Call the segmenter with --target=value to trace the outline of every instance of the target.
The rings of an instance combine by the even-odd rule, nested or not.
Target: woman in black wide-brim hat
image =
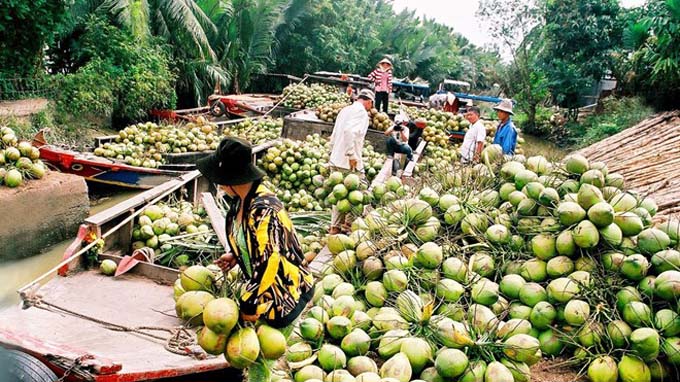
[[[207,179],[216,184],[233,200],[226,218],[226,231],[230,250],[215,262],[226,272],[238,263],[246,281],[244,291],[240,297],[240,311],[242,320],[252,322],[262,319],[272,326],[283,329],[284,334],[289,334],[293,324],[313,295],[313,280],[292,223],[281,201],[260,182],[265,173],[253,163],[251,144],[243,140],[232,137],[223,139],[215,153],[197,162],[197,168]],[[270,365],[255,364],[258,370],[250,369],[251,380],[268,380]]]

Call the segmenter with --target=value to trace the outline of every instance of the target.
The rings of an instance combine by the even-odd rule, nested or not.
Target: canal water
[[[0,263],[0,308],[18,302],[19,298],[16,290],[27,284],[52,268],[60,262],[66,249],[72,242],[74,238],[69,239],[44,249],[39,254],[18,260],[3,262]],[[91,201],[90,216],[109,208],[139,193],[141,191],[119,191],[115,192],[100,190],[98,189],[90,195]]]

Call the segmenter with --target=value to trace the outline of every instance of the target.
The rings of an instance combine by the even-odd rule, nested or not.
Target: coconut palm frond
[[[623,40],[624,44],[628,49],[635,50],[642,46],[649,36],[649,24],[645,22],[638,22],[628,26],[623,32]]]

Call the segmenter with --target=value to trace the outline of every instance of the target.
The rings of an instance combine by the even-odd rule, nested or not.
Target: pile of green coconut
[[[677,301],[680,296],[680,254],[677,250],[680,227],[677,221],[653,222],[657,209],[653,200],[625,190],[623,176],[608,172],[605,163],[591,163],[580,155],[569,156],[561,163],[551,163],[541,157],[503,159],[494,145],[483,154],[486,163],[472,168],[457,168],[434,179],[425,179],[415,194],[388,202],[354,222],[352,235],[329,236],[328,245],[334,258],[318,284],[313,306],[302,317],[287,350],[288,369],[281,372],[282,380],[299,381],[388,382],[429,381],[530,381],[530,367],[544,358],[559,357],[592,381],[677,381],[680,362],[680,320]]]
[[[277,370],[275,380],[302,382],[366,382],[453,381],[522,382],[531,380],[531,365],[555,357],[594,382],[680,381],[680,318],[678,314],[680,291],[679,221],[654,219],[658,208],[652,199],[626,190],[622,175],[609,173],[604,163],[591,162],[579,155],[571,155],[559,163],[551,163],[541,156],[504,158],[498,146],[489,146],[482,155],[484,163],[473,167],[457,167],[430,177],[414,187],[402,187],[396,197],[374,199],[371,211],[354,221],[351,234],[328,236],[328,248],[334,256],[316,286],[314,301],[298,321],[285,353],[286,366]]]

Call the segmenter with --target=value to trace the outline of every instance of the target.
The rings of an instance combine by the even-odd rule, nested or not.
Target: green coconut
[[[540,301],[535,305],[534,305],[530,314],[529,320],[534,328],[540,330],[544,330],[548,328],[552,324],[556,317],[557,312],[554,306],[549,303],[545,301]]]
[[[339,340],[343,338],[350,333],[352,329],[352,325],[351,321],[348,317],[342,316],[336,316],[331,318],[330,318],[326,324],[326,328],[331,337]]]
[[[598,202],[589,208],[587,214],[589,220],[599,228],[605,227],[613,223],[614,217],[614,211],[612,207],[608,203],[604,202]]]
[[[655,329],[647,327],[635,329],[631,334],[630,337],[631,348],[639,357],[648,362],[658,357],[660,349],[660,337],[658,333]]]
[[[248,367],[256,362],[261,350],[259,341],[256,332],[253,328],[247,327],[248,328],[243,328],[234,333],[229,338],[226,347],[225,356],[231,367],[242,369]]]
[[[408,359],[412,369],[413,373],[420,373],[433,357],[432,346],[424,339],[416,337],[407,338],[402,341],[400,352],[404,354]]]
[[[579,154],[573,154],[566,157],[563,162],[566,171],[570,173],[580,175],[586,172],[589,168],[589,163],[587,159],[583,156]]]
[[[590,184],[595,186],[601,188],[605,186],[605,177],[603,173],[599,170],[595,169],[592,169],[587,171],[582,174],[580,180],[582,184]]]
[[[435,367],[438,374],[444,378],[449,379],[455,378],[463,374],[469,365],[469,361],[465,353],[457,349],[445,349],[440,351],[435,360]]]
[[[666,355],[668,362],[676,366],[680,365],[680,337],[670,337],[665,339],[664,340],[662,346],[662,352]]]
[[[577,196],[578,203],[583,209],[587,210],[596,204],[604,201],[604,198],[600,189],[593,185],[589,184],[582,184],[579,189]]]
[[[442,273],[444,277],[449,278],[455,280],[459,282],[466,282],[467,276],[467,265],[460,259],[456,257],[448,257],[442,264]]]
[[[540,193],[538,197],[538,202],[545,206],[554,206],[558,204],[560,199],[558,191],[550,187],[545,187]]]
[[[350,358],[347,363],[347,371],[352,375],[356,377],[365,373],[373,373],[379,379],[381,378],[377,375],[378,371],[378,368],[375,362],[370,358],[366,356],[355,356],[357,357]]]
[[[595,247],[599,242],[599,232],[596,226],[588,220],[583,220],[574,228],[573,233],[573,238],[576,245],[581,248],[586,249]]]
[[[641,253],[650,255],[656,253],[669,247],[671,243],[669,236],[661,230],[654,228],[648,228],[640,232],[637,237],[638,247]]]
[[[671,246],[674,246],[678,244],[680,237],[680,220],[670,219],[658,225],[657,228],[666,233],[671,241]]]
[[[617,247],[621,245],[623,241],[623,233],[617,224],[613,223],[603,228],[599,229],[599,233],[602,240],[609,245],[613,247]]]
[[[605,176],[605,183],[607,186],[611,186],[615,187],[619,189],[623,189],[625,182],[623,175],[622,175],[618,173],[610,173]]]
[[[560,303],[566,303],[580,293],[580,288],[578,283],[573,280],[569,278],[562,277],[551,281],[548,285],[547,289],[548,298],[552,301]]]
[[[617,362],[611,357],[609,356],[600,356],[593,360],[588,367],[587,373],[589,378],[592,382],[617,382],[618,376]]]
[[[566,226],[570,226],[579,222],[583,220],[586,216],[586,212],[579,204],[572,202],[563,202],[558,205],[557,211],[557,215],[559,219],[560,223]]]
[[[517,190],[522,190],[528,183],[533,182],[538,182],[538,176],[535,172],[525,169],[518,171],[515,176],[514,179]]]
[[[555,246],[556,250],[559,255],[569,256],[573,256],[576,252],[577,245],[574,241],[573,236],[573,232],[570,230],[565,230],[560,233],[557,237],[555,241]]]
[[[355,356],[364,355],[368,352],[370,345],[371,338],[369,336],[363,329],[355,328],[341,340],[341,348],[345,354],[351,357]]]
[[[657,273],[661,273],[669,270],[673,270],[680,269],[680,252],[670,249],[656,252],[651,258],[651,263]]]
[[[529,281],[538,282],[546,280],[547,276],[547,263],[539,259],[531,259],[524,262],[521,267],[520,274],[524,279]]]
[[[632,286],[626,286],[619,291],[616,295],[616,305],[618,310],[622,311],[627,304],[632,301],[642,301],[642,296],[636,288]]]
[[[588,303],[584,301],[575,299],[568,302],[564,309],[564,313],[565,321],[571,325],[579,326],[585,323],[588,319],[590,315],[590,307]]]
[[[531,307],[535,306],[538,302],[542,301],[546,301],[548,296],[546,291],[540,284],[533,282],[528,282],[521,287],[519,293],[519,298],[522,303],[527,305]]]
[[[555,278],[568,275],[573,272],[575,266],[572,260],[565,256],[557,256],[557,257],[550,259],[547,263],[546,269],[547,273],[550,278]]]
[[[637,357],[629,355],[623,355],[618,364],[618,374],[621,382],[651,382],[651,376],[649,367],[645,363],[644,361]]]
[[[651,326],[651,311],[648,305],[642,302],[638,301],[631,301],[624,306],[622,314],[625,321],[633,327],[637,328]]]
[[[324,344],[321,348],[317,354],[317,358],[320,366],[327,372],[338,369],[345,368],[347,360],[345,354],[339,347],[329,344]]]
[[[499,285],[485,278],[480,279],[480,280],[473,284],[471,291],[471,296],[474,302],[484,305],[489,306],[493,304],[498,300],[499,296]]]
[[[323,381],[325,373],[321,368],[315,365],[308,365],[303,367],[295,373],[295,382],[303,382],[315,380],[319,381]]]
[[[560,335],[554,330],[549,328],[539,333],[538,337],[541,353],[553,356],[557,356],[561,353],[565,346],[564,342],[560,340]]]
[[[516,299],[519,298],[519,293],[521,288],[526,282],[522,276],[514,274],[509,274],[503,277],[499,285],[499,290],[506,296],[512,299]]]
[[[639,254],[634,254],[636,255],[631,255],[625,258],[621,265],[620,271],[627,279],[638,281],[644,278],[646,275],[650,265],[646,257]]]
[[[632,331],[631,327],[624,321],[620,320],[615,320],[610,322],[607,326],[607,335],[611,340],[613,345],[617,348],[624,348],[628,346],[629,342],[629,338]]]
[[[557,256],[555,237],[551,235],[547,234],[540,234],[533,237],[531,241],[531,245],[533,254],[538,258],[545,261]]]
[[[638,203],[637,199],[629,193],[619,193],[614,196],[610,201],[610,203],[616,212],[628,212],[632,210],[637,207]]]
[[[680,297],[680,271],[673,270],[669,270],[661,273],[657,276],[654,287],[656,296],[668,301],[677,301]]]
[[[457,302],[464,293],[465,289],[460,283],[454,280],[446,278],[443,278],[437,283],[436,288],[436,295],[445,301],[450,302]]]

